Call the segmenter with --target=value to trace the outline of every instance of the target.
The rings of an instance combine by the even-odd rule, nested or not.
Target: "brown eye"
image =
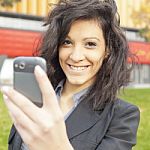
[[[94,48],[98,45],[94,42],[87,42],[86,45],[87,48]]]
[[[67,46],[71,45],[73,43],[69,40],[67,39],[63,41],[62,45]]]

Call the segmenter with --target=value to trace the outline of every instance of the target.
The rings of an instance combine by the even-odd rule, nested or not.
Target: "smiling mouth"
[[[81,71],[85,70],[90,66],[78,66],[68,65],[72,70],[77,71]]]

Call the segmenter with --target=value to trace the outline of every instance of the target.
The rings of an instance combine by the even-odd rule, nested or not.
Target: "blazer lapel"
[[[92,104],[91,106],[89,101],[88,103],[86,100],[83,100],[76,108],[71,115],[67,118],[66,123],[66,125],[68,137],[70,139],[79,134],[83,132],[93,126],[100,118],[100,116],[98,112],[93,110],[92,108]]]

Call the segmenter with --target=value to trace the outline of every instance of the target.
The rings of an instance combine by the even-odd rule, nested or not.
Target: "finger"
[[[37,142],[37,138],[39,133],[39,130],[37,126],[33,127],[32,130],[29,130],[23,126],[19,126],[18,124],[14,124],[22,139],[26,145],[29,145],[30,143],[30,145],[36,142]]]
[[[16,128],[21,137],[21,139],[22,139],[24,144],[29,148],[28,144],[30,140],[31,142],[31,135],[29,134],[27,134],[29,133],[25,131],[27,130],[23,130],[23,128],[19,126],[16,127],[16,125],[14,124]],[[34,142],[35,142],[35,141],[34,140]]]
[[[8,113],[13,123],[15,123],[14,117],[13,116],[10,110],[9,111],[7,104],[8,106],[8,97],[7,96],[3,94],[3,100],[8,110]]]
[[[35,69],[35,75],[40,88],[42,93],[43,99],[43,106],[47,107],[48,108],[55,109],[55,110],[59,107],[56,95],[54,90],[46,74],[41,68],[40,66],[36,66]]]
[[[10,116],[17,130],[20,134],[22,138],[27,142],[25,143],[31,143],[31,139],[32,140],[36,139],[33,137],[38,137],[40,135],[40,131],[46,130],[51,126],[53,126],[53,124],[51,120],[52,116],[45,111],[41,109],[39,110],[40,112],[38,116],[38,119],[34,122],[18,107],[10,100],[9,100],[8,96],[4,95],[4,101],[10,113]]]
[[[2,87],[1,92],[2,90],[2,93],[8,97],[9,101],[11,101],[15,105],[29,117],[32,121],[36,122],[38,118],[39,109],[41,109],[35,105],[28,99],[23,95],[13,89],[9,87]]]
[[[15,105],[11,100],[9,100],[7,96],[4,96],[4,101],[9,111],[10,116],[16,127],[17,129],[18,127],[24,129],[22,130],[26,130],[26,132],[31,133],[33,132],[33,128],[34,130],[36,126],[34,122],[27,116],[26,116],[22,110],[20,110],[20,108]]]

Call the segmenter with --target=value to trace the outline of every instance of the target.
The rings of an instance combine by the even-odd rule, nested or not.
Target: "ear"
[[[109,55],[110,54],[108,49],[106,49],[104,58],[107,58]]]

